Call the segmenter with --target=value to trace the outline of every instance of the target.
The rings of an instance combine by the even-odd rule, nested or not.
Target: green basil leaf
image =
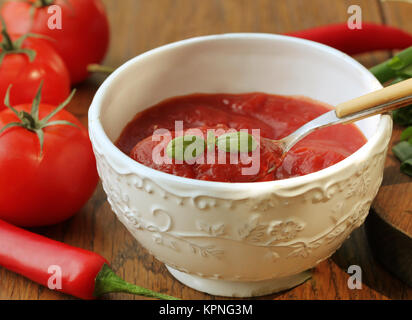
[[[392,149],[393,152],[398,159],[402,162],[406,161],[407,160],[412,159],[412,144],[407,141],[402,141],[394,146]]]
[[[410,140],[408,139],[412,138],[412,126],[410,127],[409,127],[402,132],[400,138],[403,141]]]
[[[394,122],[400,125],[405,126],[412,125],[412,105],[393,111],[393,118]]]
[[[241,131],[239,132],[228,133],[218,137],[217,141],[217,145],[218,149],[223,151],[232,153],[247,152],[253,152],[258,146],[256,139],[251,135],[246,132]]]
[[[208,131],[207,134],[207,139],[206,143],[207,145],[207,149],[214,149],[214,148],[216,145],[216,137],[214,131]]]
[[[402,172],[412,177],[412,158],[410,158],[402,163],[400,168]]]
[[[189,161],[194,159],[198,157],[204,153],[205,149],[205,142],[203,138],[199,136],[193,135],[187,135],[183,136],[177,137],[168,143],[166,150],[167,157],[174,159],[182,161]]]

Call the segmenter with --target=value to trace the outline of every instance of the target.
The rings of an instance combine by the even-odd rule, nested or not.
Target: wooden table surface
[[[111,23],[111,45],[105,64],[116,66],[141,53],[164,44],[194,36],[232,32],[254,32],[281,33],[330,23],[345,22],[348,18],[347,8],[355,1],[345,0],[120,0],[104,0]],[[215,297],[198,292],[182,285],[169,274],[164,266],[139,245],[112,213],[100,184],[93,197],[77,215],[63,224],[34,230],[56,240],[97,252],[106,257],[118,275],[130,282],[184,299],[215,299]],[[372,256],[363,227],[353,233],[333,257],[316,266],[311,279],[299,287],[270,296],[261,299],[412,299],[412,289],[387,272]],[[412,33],[412,4],[392,1],[366,0],[356,0],[362,9],[363,20],[397,26]],[[0,299],[70,299],[70,297],[51,291],[6,270],[0,267]],[[105,77],[95,75],[79,87],[75,101],[67,108],[86,124],[88,108],[94,94]],[[352,290],[347,287],[348,276],[346,269],[353,264],[361,266],[363,279],[362,290]],[[390,52],[382,52],[356,57],[364,64],[369,67],[389,57]],[[122,294],[110,294],[105,299],[137,299],[141,298]]]

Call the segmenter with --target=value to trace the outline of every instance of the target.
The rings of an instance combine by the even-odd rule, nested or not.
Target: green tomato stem
[[[135,285],[129,283],[118,277],[108,265],[104,264],[101,270],[97,276],[95,280],[95,287],[94,296],[99,297],[102,295],[109,293],[120,293],[118,292],[126,293],[164,300],[180,300],[180,299],[170,296],[152,291],[148,289]]]
[[[40,158],[43,154],[44,134],[43,129],[50,126],[59,125],[64,125],[77,126],[69,121],[62,120],[54,121],[50,122],[51,118],[59,112],[64,109],[67,104],[69,104],[74,95],[77,90],[73,90],[72,92],[66,100],[58,106],[52,112],[42,119],[39,119],[39,108],[41,100],[41,95],[43,84],[43,80],[41,82],[36,95],[32,103],[32,108],[30,113],[23,111],[19,111],[14,108],[10,103],[10,92],[12,85],[9,86],[5,96],[4,103],[17,117],[19,121],[7,125],[0,129],[0,135],[6,130],[12,127],[21,127],[30,131],[34,133],[38,136],[40,147]]]
[[[55,3],[53,2],[56,0],[39,0],[37,6],[38,7],[46,7],[51,5]]]
[[[7,30],[7,27],[5,21],[1,15],[0,16],[0,20],[2,28],[1,33],[3,37],[3,41],[0,44],[0,48],[5,51],[13,51],[17,49],[14,45],[13,41],[12,41],[10,36]]]
[[[1,33],[2,33],[4,39],[4,43],[2,45],[2,49],[6,51],[11,51],[15,50],[14,44],[13,43],[6,29],[3,29]]]
[[[95,64],[89,64],[87,68],[88,72],[93,73],[102,73],[109,74],[113,73],[116,69],[112,67],[108,66],[106,66]]]
[[[24,54],[28,56],[30,62],[33,62],[36,56],[36,52],[34,50],[27,48],[23,48],[23,45],[26,39],[30,37],[39,38],[45,38],[44,36],[36,34],[31,33],[27,33],[19,37],[17,40],[13,41],[8,33],[6,24],[4,20],[0,15],[1,28],[2,40],[0,43],[0,65],[1,65],[6,55],[11,54]]]

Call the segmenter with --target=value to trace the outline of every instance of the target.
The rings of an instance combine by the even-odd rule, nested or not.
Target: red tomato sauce
[[[260,140],[259,148],[260,152],[259,171],[253,175],[242,175],[241,169],[248,166],[241,163],[211,164],[184,163],[158,164],[154,163],[152,155],[153,150],[159,142],[154,141],[153,135],[156,130],[162,128],[171,131],[173,139],[175,134],[175,121],[183,121],[184,130],[198,128],[204,133],[209,128],[232,128],[236,130],[248,129],[249,133],[254,129],[260,129],[261,137],[272,139],[280,139],[290,134],[309,121],[330,110],[327,105],[302,97],[281,96],[262,93],[248,93],[246,94],[195,94],[168,99],[137,114],[133,120],[125,127],[116,144],[119,149],[137,161],[154,169],[184,177],[203,180],[229,182],[244,182],[277,180],[309,174],[333,165],[349,156],[366,143],[366,139],[357,127],[351,124],[343,125],[337,125],[315,131],[294,146],[281,161],[264,140]]]

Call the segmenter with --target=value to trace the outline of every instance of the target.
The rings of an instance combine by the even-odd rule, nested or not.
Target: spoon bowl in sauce
[[[350,123],[356,121],[372,116],[394,110],[408,105],[412,103],[412,79],[408,79],[380,90],[376,91],[337,105],[335,109],[324,114],[307,123],[289,135],[282,139],[278,140],[264,139],[271,142],[273,150],[281,160],[289,150],[301,140],[314,131],[323,128],[334,125]],[[275,170],[277,167],[271,167],[268,172]],[[278,165],[282,162],[276,162]]]

